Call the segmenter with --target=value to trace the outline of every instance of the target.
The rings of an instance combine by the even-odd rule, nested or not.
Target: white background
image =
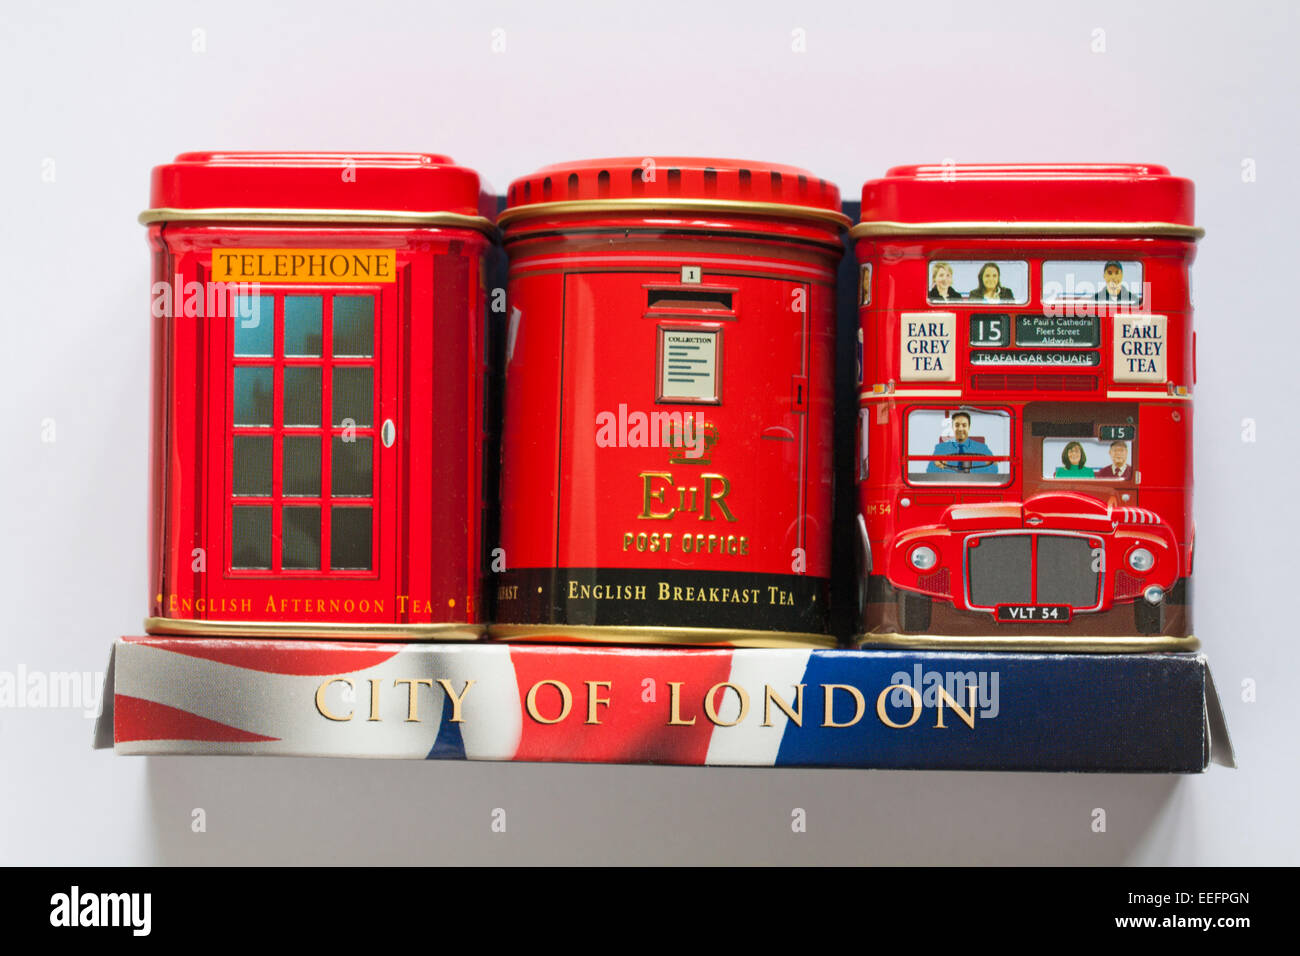
[[[483,172],[497,188],[542,164],[600,155],[732,155],[805,166],[852,194],[892,164],[943,161],[1139,161],[1163,163],[1197,183],[1197,222],[1207,228],[1195,268],[1201,381],[1196,397],[1197,626],[1219,684],[1241,767],[1196,777],[1032,775],[513,765],[247,758],[125,758],[90,750],[91,722],[72,710],[0,709],[0,861],[19,863],[278,862],[633,862],[1300,863],[1297,791],[1296,475],[1300,469],[1297,381],[1296,10],[1285,3],[872,4],[744,3],[298,3],[223,3],[5,4],[0,48],[3,371],[0,400],[0,670],[102,671],[115,636],[138,632],[148,599],[145,568],[149,258],[137,214],[147,203],[148,169],[184,150],[266,148],[442,151]],[[808,810],[807,834],[790,833],[790,809]],[[508,808],[508,833],[490,832],[492,808]],[[193,807],[207,810],[207,833],[190,832]],[[1107,809],[1107,832],[1091,831],[1094,807]],[[806,30],[807,53],[792,52],[793,29]],[[206,30],[206,53],[192,51],[192,29]],[[42,420],[53,418],[57,441],[41,442]],[[1257,442],[1242,442],[1245,418],[1256,421]],[[1242,681],[1256,681],[1257,701],[1242,701]],[[490,50],[495,28],[505,30],[505,52]],[[1257,182],[1242,182],[1245,160],[1256,161]],[[1105,30],[1105,53],[1092,53],[1095,29]],[[41,181],[45,159],[55,159],[55,182]]]

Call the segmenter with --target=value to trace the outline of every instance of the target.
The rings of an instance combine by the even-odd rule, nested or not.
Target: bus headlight
[[[1158,605],[1163,601],[1164,595],[1164,590],[1158,586],[1152,585],[1143,592],[1144,599],[1151,605]]]
[[[934,567],[937,562],[937,554],[932,548],[925,546],[920,546],[913,550],[910,555],[910,561],[913,567],[919,571],[926,571]]]
[[[1128,556],[1128,563],[1134,572],[1143,573],[1150,571],[1153,567],[1156,559],[1150,550],[1140,547],[1133,550]]]

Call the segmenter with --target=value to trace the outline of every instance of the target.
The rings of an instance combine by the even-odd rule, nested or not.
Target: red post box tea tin
[[[186,153],[152,171],[151,209],[142,214],[153,252],[153,410],[150,632],[223,635],[348,636],[455,639],[480,637],[485,617],[482,593],[485,265],[495,235],[476,173],[440,156],[423,154],[235,153]]]
[[[866,350],[861,376],[858,453],[864,642],[872,645],[1100,651],[1195,648],[1189,609],[1195,526],[1192,520],[1192,391],[1196,366],[1188,272],[1202,231],[1193,225],[1193,184],[1155,165],[901,166],[864,185],[861,223],[853,229],[860,266],[860,319]]]
[[[726,645],[834,645],[826,632],[830,550],[834,275],[847,225],[836,186],[794,167],[711,159],[621,158],[550,166],[512,183],[500,221],[510,259],[502,448],[502,569],[496,576],[493,636],[515,639]]]

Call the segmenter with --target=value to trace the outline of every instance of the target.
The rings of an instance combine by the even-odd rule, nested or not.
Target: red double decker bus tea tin
[[[480,636],[485,618],[482,595],[485,267],[495,236],[477,174],[435,154],[187,153],[153,171],[151,208],[142,215],[153,251],[153,404],[150,632],[211,635],[342,636],[460,639]]]
[[[858,453],[864,642],[892,646],[1107,650],[1189,649],[1197,645],[1191,631],[1190,592],[1194,538],[1192,515],[1192,387],[1195,376],[1189,270],[1201,230],[1193,225],[1193,184],[1153,165],[941,165],[898,167],[863,188],[862,222],[853,229],[860,266],[860,313],[865,359],[861,372]]]
[[[835,644],[826,632],[830,550],[834,274],[846,225],[836,187],[800,169],[730,160],[626,157],[551,166],[512,183],[500,221],[510,259],[502,453],[502,543],[505,569],[495,576],[494,636],[517,639],[734,645]]]

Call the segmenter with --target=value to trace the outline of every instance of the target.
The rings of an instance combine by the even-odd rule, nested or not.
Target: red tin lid
[[[633,211],[640,209],[748,212],[822,219],[845,225],[838,187],[801,168],[740,160],[691,157],[623,157],[580,161],[547,166],[512,183],[507,194],[507,208],[500,221],[535,215],[588,211],[588,205]]]
[[[890,169],[883,178],[867,181],[862,190],[861,224],[852,231],[855,236],[902,234],[950,234],[1013,235],[1083,233],[1092,234],[1158,234],[1198,238],[1204,232],[1193,225],[1194,186],[1190,180],[1171,175],[1166,167],[1152,164],[1005,164],[971,165],[904,165]]]
[[[150,209],[140,217],[142,222],[206,219],[248,219],[289,221],[421,222],[446,216],[489,219],[496,205],[474,170],[455,165],[448,156],[419,153],[263,152],[183,152],[172,162],[152,169]]]

